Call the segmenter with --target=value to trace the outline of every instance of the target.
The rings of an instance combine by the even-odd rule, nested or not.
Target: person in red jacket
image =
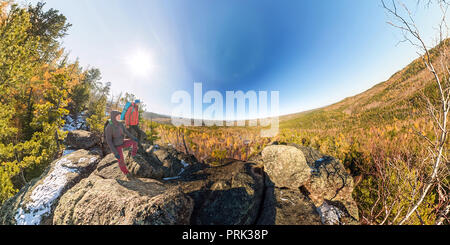
[[[142,132],[139,127],[139,112],[140,100],[136,100],[128,109],[125,115],[125,123],[126,127],[130,130],[132,134],[136,136],[139,142],[137,143],[141,142]]]

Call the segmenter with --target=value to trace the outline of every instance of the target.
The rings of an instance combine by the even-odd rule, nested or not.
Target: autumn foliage
[[[97,79],[90,77],[90,72],[82,69],[77,62],[69,62],[66,54],[60,44],[60,39],[65,36],[69,26],[65,17],[53,9],[44,12],[44,3],[20,7],[9,1],[2,1],[0,5],[0,140],[0,203],[15,194],[23,186],[34,178],[39,176],[49,163],[59,156],[63,148],[62,142],[67,134],[62,131],[65,116],[71,113],[77,113],[86,106],[87,100],[81,98],[80,87],[90,84]],[[104,108],[98,107],[96,111],[89,111],[90,116],[99,114],[104,115]],[[91,98],[89,88],[87,98]],[[103,117],[96,121],[103,121]],[[95,101],[90,103],[96,105]]]

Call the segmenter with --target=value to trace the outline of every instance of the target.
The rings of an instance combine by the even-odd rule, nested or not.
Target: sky
[[[47,0],[46,8],[55,8],[65,15],[72,26],[63,42],[72,59],[78,58],[83,68],[94,67],[101,69],[103,82],[111,82],[114,96],[122,92],[132,93],[145,102],[147,111],[170,115],[176,104],[171,103],[172,94],[181,89],[193,94],[194,83],[202,83],[204,92],[215,89],[225,95],[225,91],[279,91],[280,114],[284,115],[323,107],[362,92],[385,80],[418,57],[415,48],[406,43],[398,43],[402,38],[400,31],[385,23],[391,19],[382,8],[379,0],[190,0]],[[435,35],[440,13],[436,8],[417,7],[416,0],[407,0],[418,25],[430,46]],[[23,0],[35,4],[36,0]]]

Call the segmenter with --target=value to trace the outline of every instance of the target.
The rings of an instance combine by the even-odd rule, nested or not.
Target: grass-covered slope
[[[322,108],[306,112],[281,117],[281,124],[282,128],[299,128],[303,129],[330,128],[334,128],[351,129],[356,127],[360,127],[364,128],[379,125],[389,124],[395,120],[406,120],[411,119],[413,110],[421,108],[420,102],[420,98],[425,91],[429,95],[435,93],[435,85],[430,74],[421,58],[418,58],[402,70],[396,73],[388,80],[379,84],[364,92],[355,96],[347,98],[335,104]],[[437,49],[444,44],[448,46],[448,40],[445,40],[442,44],[431,50],[433,60],[438,61]]]

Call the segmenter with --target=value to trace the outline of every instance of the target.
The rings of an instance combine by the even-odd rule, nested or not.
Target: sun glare
[[[147,77],[151,73],[153,66],[152,58],[148,52],[140,50],[138,50],[133,53],[127,58],[126,62],[132,74],[138,77]]]

